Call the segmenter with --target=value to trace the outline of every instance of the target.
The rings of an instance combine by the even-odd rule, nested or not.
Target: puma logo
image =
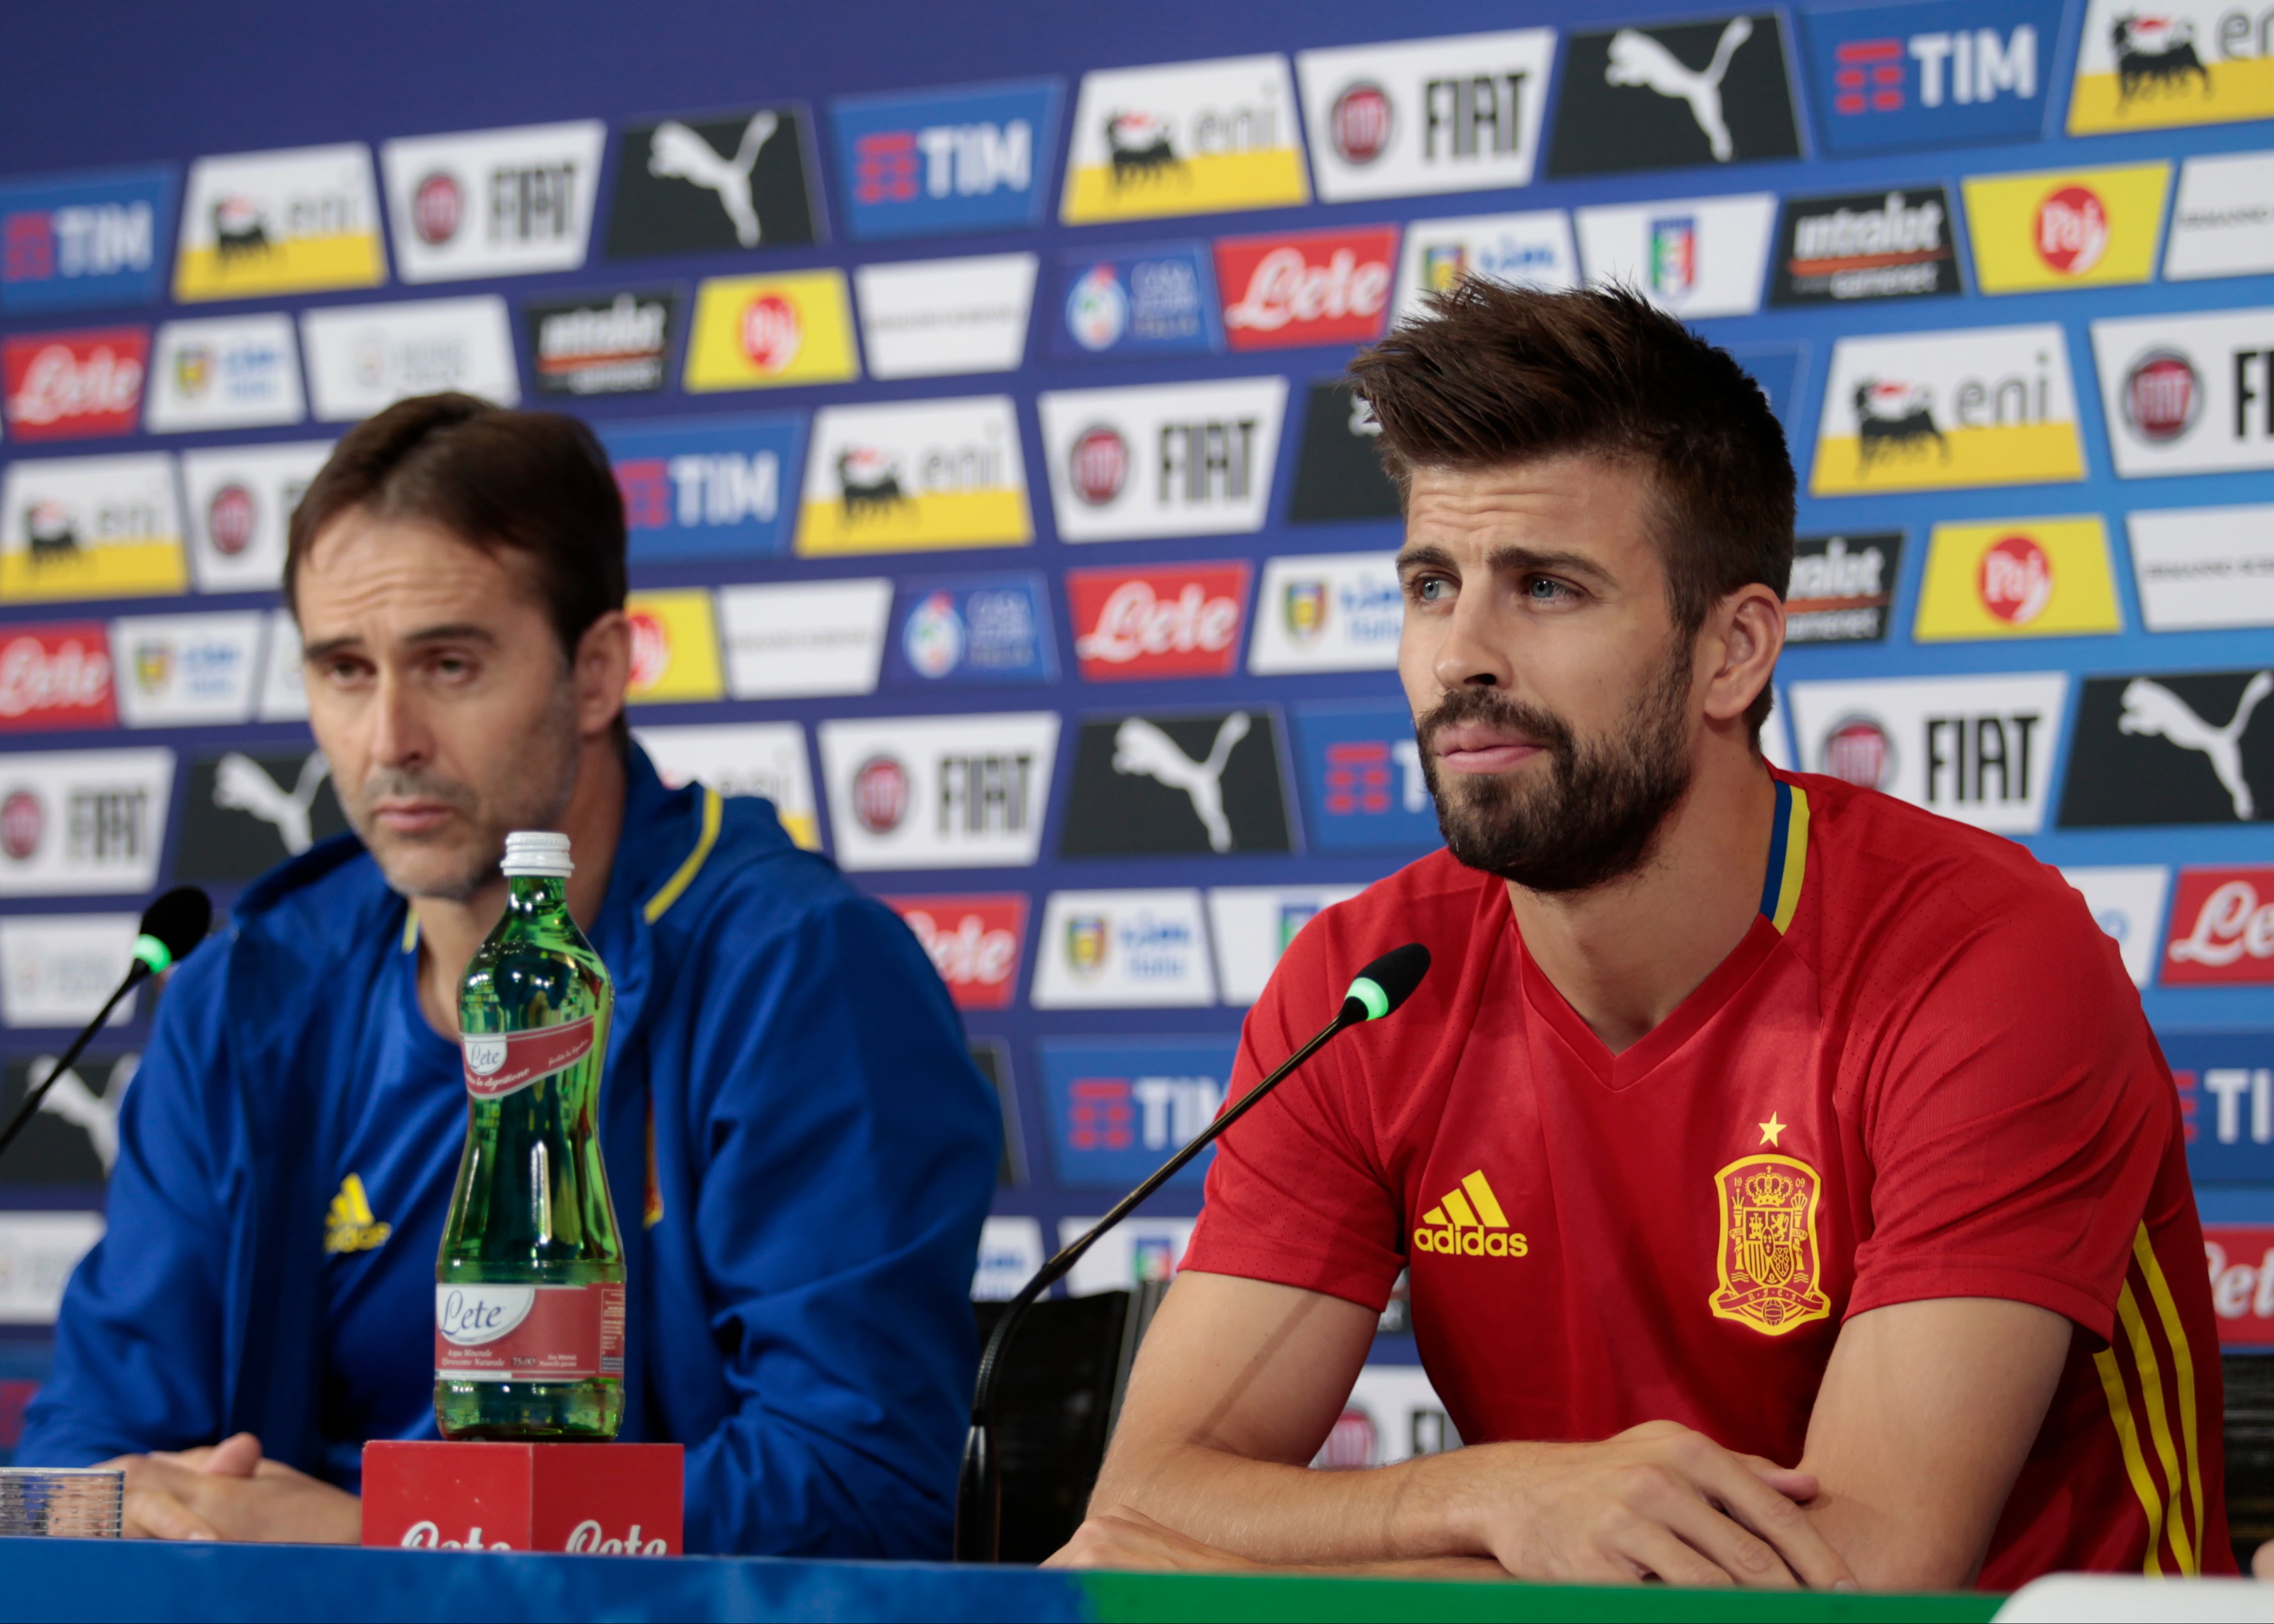
[[[2229,791],[2237,820],[2249,821],[2255,818],[2254,793],[2244,774],[2240,756],[2241,740],[2257,705],[2274,690],[2274,671],[2263,671],[2250,679],[2228,724],[2216,727],[2198,717],[2183,701],[2164,686],[2144,678],[2133,680],[2124,688],[2119,732],[2135,736],[2159,736],[2180,748],[2205,754],[2222,785]]]
[[[749,121],[734,157],[723,157],[698,133],[673,119],[659,124],[651,136],[648,170],[656,178],[678,178],[715,192],[733,224],[738,242],[747,249],[759,245],[762,229],[751,194],[750,177],[760,151],[779,127],[776,114],[760,111]]]
[[[312,807],[317,792],[329,771],[328,761],[320,752],[312,753],[302,764],[294,789],[289,793],[281,788],[258,763],[239,752],[230,752],[217,764],[213,800],[216,808],[245,812],[275,828],[289,854],[297,856],[312,846]]]
[[[1734,18],[1723,30],[1711,62],[1702,72],[1688,68],[1655,38],[1632,29],[1622,29],[1611,39],[1605,77],[1609,85],[1624,87],[1643,86],[1664,97],[1685,101],[1700,131],[1707,137],[1714,160],[1727,163],[1734,155],[1734,144],[1723,116],[1721,84],[1735,52],[1752,36],[1753,25],[1748,17]]]
[[[1139,717],[1122,721],[1115,734],[1114,771],[1124,775],[1150,777],[1164,786],[1186,793],[1207,832],[1211,848],[1219,853],[1231,851],[1234,837],[1224,810],[1221,779],[1231,750],[1247,736],[1253,723],[1246,711],[1235,711],[1224,718],[1206,760],[1195,763],[1159,727]]]
[[[94,1094],[75,1069],[62,1071],[41,1099],[38,1114],[54,1116],[84,1131],[106,1177],[113,1168],[117,1152],[117,1114],[126,1091],[139,1068],[140,1055],[129,1053],[114,1061],[102,1094]],[[56,1056],[35,1056],[26,1071],[26,1080],[43,1079],[56,1064]]]

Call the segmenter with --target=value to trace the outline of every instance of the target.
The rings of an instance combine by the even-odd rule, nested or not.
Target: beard
[[[1687,746],[1693,638],[1676,635],[1668,658],[1636,696],[1620,728],[1600,739],[1580,741],[1562,717],[1491,688],[1465,688],[1449,693],[1416,724],[1421,765],[1448,847],[1460,862],[1540,893],[1585,891],[1633,874],[1647,861],[1663,822],[1686,794],[1693,774]],[[1441,729],[1463,721],[1504,726],[1547,749],[1548,773],[1440,777],[1432,741]]]

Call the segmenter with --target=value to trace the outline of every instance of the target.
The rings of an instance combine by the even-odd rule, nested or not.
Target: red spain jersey
[[[1185,1267],[1284,1282],[1379,1309],[1407,1267],[1417,1342],[1427,1371],[1464,1440],[1597,1440],[1652,1418],[1677,1420],[1736,1450],[1796,1463],[1826,1362],[1846,1317],[1910,1299],[1988,1296],[2043,1305],[2079,1327],[2052,1408],[1996,1530],[1979,1583],[2005,1590],[2052,1569],[2233,1572],[2222,1489],[2222,1373],[2175,1089],[2118,955],[2074,891],[2018,846],[1827,778],[1783,774],[1761,912],[1738,948],[1651,1034],[1615,1056],[1529,959],[1502,883],[1436,853],[1321,914],[1298,936],[1245,1026],[1232,1097],[1330,1019],[1355,968],[1407,940],[1428,946],[1434,968],[1400,1013],[1345,1034],[1224,1139]]]

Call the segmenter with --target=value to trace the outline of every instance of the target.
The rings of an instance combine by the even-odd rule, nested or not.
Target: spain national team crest
[[[1796,1158],[1762,1154],[1731,1162],[1714,1176],[1721,1220],[1717,1266],[1720,1285],[1709,1300],[1714,1316],[1739,1321],[1766,1335],[1778,1335],[1830,1314],[1831,1301],[1819,1287],[1820,1259],[1815,1222],[1822,1183],[1816,1170]]]

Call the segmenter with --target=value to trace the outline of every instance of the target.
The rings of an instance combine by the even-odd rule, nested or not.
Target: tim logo
[[[1992,102],[2000,94],[2025,100],[2037,96],[2037,38],[2035,27],[2022,24],[2002,36],[1994,27],[1842,41],[1834,49],[1833,109],[1837,117],[1901,111],[1909,102],[1911,64],[1916,64],[1916,102],[1924,109]]]
[[[2063,22],[2059,0],[1905,0],[1890,4],[1811,11],[1802,17],[1821,141],[1826,151],[1838,153],[2038,138],[2042,135],[2051,51]]]

